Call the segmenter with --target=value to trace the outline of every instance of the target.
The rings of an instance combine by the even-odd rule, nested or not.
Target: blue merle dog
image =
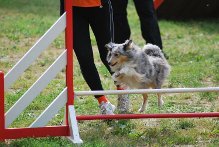
[[[160,89],[170,72],[170,66],[164,56],[162,52],[158,46],[150,44],[146,44],[142,49],[133,43],[132,40],[126,40],[125,43],[119,44],[113,43],[109,43],[105,45],[108,50],[107,60],[111,68],[114,73],[112,77],[114,81],[121,85],[122,84],[127,86],[132,89],[147,89],[149,88]],[[148,97],[146,93],[143,96],[143,103],[138,112],[142,112],[145,110],[147,103],[147,99]],[[158,106],[162,106],[164,102],[162,99],[161,94],[158,94]]]

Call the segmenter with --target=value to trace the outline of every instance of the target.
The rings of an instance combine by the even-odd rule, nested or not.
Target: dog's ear
[[[124,50],[127,50],[132,49],[132,45],[133,41],[131,40],[126,40],[124,44]]]
[[[113,43],[111,42],[105,45],[105,47],[106,47],[108,51],[112,51],[113,45]]]

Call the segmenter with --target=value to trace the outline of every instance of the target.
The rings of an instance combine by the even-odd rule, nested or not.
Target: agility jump
[[[219,92],[219,87],[188,88],[159,89],[124,90],[88,91],[74,91],[73,78],[73,60],[72,25],[72,5],[71,0],[66,0],[65,7],[66,11],[54,24],[37,42],[23,57],[5,76],[3,72],[0,72],[0,140],[3,141],[6,139],[15,139],[31,137],[36,138],[36,137],[61,136],[66,136],[74,143],[79,144],[83,142],[80,137],[77,122],[79,120],[115,119],[135,119],[158,118],[183,118],[206,117],[219,117],[219,112],[199,113],[177,113],[155,114],[127,114],[105,115],[87,115],[77,116],[74,107],[74,100],[77,96],[98,95],[132,94],[153,93],[175,93],[198,92]],[[51,42],[65,29],[65,33],[66,49],[32,86],[28,89],[12,107],[6,112],[4,106],[4,93],[30,65]],[[27,128],[8,128],[10,125],[19,115],[36,97],[62,69],[66,68],[66,87],[62,91],[34,122]],[[65,106],[66,110],[66,125],[54,126],[46,126],[47,124],[58,112],[58,111]]]

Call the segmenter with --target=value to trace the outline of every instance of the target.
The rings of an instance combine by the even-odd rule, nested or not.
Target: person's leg
[[[73,16],[74,22],[73,26],[74,38],[74,51],[78,60],[82,74],[86,82],[89,86],[91,90],[103,90],[103,88],[101,84],[100,78],[95,65],[94,63],[93,54],[90,37],[89,28],[89,24],[87,20],[86,19],[86,15],[87,11],[83,8],[75,7],[73,9],[74,18]]]
[[[60,17],[65,11],[64,4],[64,0],[60,0]]]
[[[153,0],[134,0],[134,3],[140,20],[142,35],[146,42],[146,43],[150,43],[154,44],[158,46],[162,49],[162,43],[159,26],[157,20],[156,14],[154,7]]]
[[[127,10],[128,0],[111,0],[112,5],[113,9],[114,27],[115,42],[118,43],[124,43],[125,41],[126,40],[130,38],[131,32],[128,21],[127,14]]]
[[[106,59],[108,51],[105,45],[110,42],[112,37],[111,34],[112,34],[110,28],[110,21],[109,8],[107,3],[105,4],[104,4],[102,8],[97,7],[92,9],[92,13],[90,13],[89,17],[90,25],[94,34],[97,44],[97,45],[99,52],[100,58],[103,63],[111,74],[113,74],[112,73]]]
[[[89,22],[87,13],[88,14],[89,14],[91,9],[89,8],[84,8],[74,7],[73,10],[73,22],[74,20],[73,28],[74,38],[73,36],[74,46],[74,50],[79,63],[82,74],[86,82],[92,91],[95,90],[103,90],[103,89],[99,75],[94,62],[93,54],[90,37],[89,28]],[[101,95],[95,95],[100,105],[101,113],[104,114],[113,114],[114,109],[115,111],[115,106],[111,104],[105,96]]]

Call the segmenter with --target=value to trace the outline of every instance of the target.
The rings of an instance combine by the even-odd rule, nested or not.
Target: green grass
[[[82,146],[86,147],[125,146],[186,146],[190,145],[197,146],[209,146],[214,147],[219,146],[219,118],[199,118],[193,119],[149,119],[122,121],[113,121],[109,123],[102,121],[79,121],[81,139],[85,142]],[[159,22],[164,46],[164,50],[169,57],[169,62],[172,67],[171,73],[164,85],[165,88],[188,87],[196,87],[219,86],[219,19],[213,20],[200,20],[174,21],[160,20]],[[6,73],[12,68],[15,64],[59,17],[59,1],[39,0],[12,0],[8,1],[4,0],[0,0],[0,69]],[[165,113],[198,112],[219,112],[219,94],[213,92],[209,93],[164,94],[165,105],[159,109],[157,105],[156,95],[150,95],[149,100],[149,107],[145,113]],[[64,34],[63,32],[49,47],[25,72],[12,86],[6,93],[6,102],[5,107],[7,111],[40,76],[60,54],[64,49]],[[28,127],[36,118],[52,101],[62,90],[65,86],[65,69],[57,75],[57,76],[23,112],[10,127]],[[26,139],[9,140],[5,143],[0,143],[0,146],[18,146],[27,147],[31,146],[35,147],[42,146],[73,146],[65,137],[54,137],[52,138]],[[99,110],[97,102],[92,96],[76,98],[75,105],[77,114],[98,114]],[[136,44],[143,46],[144,42],[141,36],[139,21],[131,1],[130,0],[129,11],[129,19],[132,32],[132,38]],[[101,62],[96,48],[95,39],[92,34],[92,42],[94,47],[95,61],[101,77],[103,85],[105,89],[115,89],[112,79],[106,69]],[[76,91],[85,90],[90,90],[83,79],[77,61],[74,59],[74,83]],[[134,95],[130,95],[132,105],[131,112],[136,114],[142,100],[141,95]],[[64,113],[64,107],[49,123],[49,125],[58,125],[62,121]],[[113,104],[117,104],[116,96],[108,96]]]

